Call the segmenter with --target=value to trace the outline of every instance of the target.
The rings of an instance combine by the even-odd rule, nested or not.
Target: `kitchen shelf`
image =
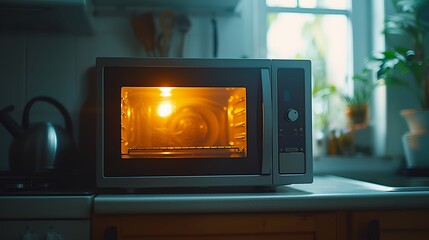
[[[235,16],[239,15],[237,10],[240,0],[165,0],[93,0],[93,12],[94,16],[125,16],[143,12],[150,11],[157,13],[168,9],[173,10],[178,13],[194,16]]]
[[[87,12],[89,0],[19,0],[0,0],[0,32],[6,32],[15,33],[19,32],[30,33],[39,33],[43,32],[48,33],[69,33],[79,35],[88,35],[92,33],[92,27],[88,19]]]

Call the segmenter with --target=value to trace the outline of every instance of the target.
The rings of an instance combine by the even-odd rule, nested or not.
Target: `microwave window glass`
[[[243,158],[247,157],[247,128],[246,105],[246,88],[242,87],[131,87],[127,86],[121,88],[121,159],[156,158]]]

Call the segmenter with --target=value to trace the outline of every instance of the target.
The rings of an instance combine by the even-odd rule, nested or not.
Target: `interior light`
[[[160,117],[166,117],[170,115],[173,111],[173,107],[171,103],[172,102],[166,101],[168,102],[163,102],[160,104],[159,105],[157,109],[157,112]]]
[[[169,97],[171,96],[171,92],[172,88],[170,87],[161,87],[159,88],[161,92],[161,97]]]

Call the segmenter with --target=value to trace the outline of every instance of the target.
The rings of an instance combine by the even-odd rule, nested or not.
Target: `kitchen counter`
[[[259,193],[239,193],[181,194],[131,194],[113,195],[105,194],[97,195],[94,199],[94,214],[122,214],[145,213],[166,213],[233,212],[262,212],[285,211],[312,211],[368,209],[386,209],[429,208],[429,191],[391,191],[393,188],[335,176],[315,176],[313,184],[299,184],[277,187],[276,191]]]
[[[92,213],[99,214],[163,213],[236,212],[304,211],[346,210],[363,209],[429,208],[429,190],[392,191],[392,188],[384,186],[356,180],[334,176],[328,175],[324,176],[315,176],[313,184],[298,184],[277,187],[274,192],[215,193],[157,194],[109,194],[70,196],[66,195],[34,196],[25,195],[5,196],[0,196],[0,219],[37,218],[55,218],[80,219],[89,218]]]
[[[42,238],[50,234],[59,235],[65,238],[79,234],[80,239],[102,239],[105,234],[116,233],[133,236],[147,236],[144,234],[165,234],[156,230],[167,223],[172,235],[194,233],[193,225],[197,219],[204,218],[206,222],[201,223],[211,227],[202,227],[205,232],[200,234],[234,234],[257,234],[268,234],[265,220],[275,225],[280,220],[281,226],[295,223],[304,226],[308,233],[317,236],[324,233],[337,234],[336,229],[346,229],[347,218],[351,217],[357,226],[366,225],[366,216],[376,216],[384,224],[391,224],[384,219],[391,219],[390,214],[396,214],[394,219],[401,223],[404,217],[418,226],[416,232],[426,231],[426,225],[420,228],[421,219],[426,217],[429,206],[429,191],[423,188],[398,191],[394,188],[346,178],[326,175],[327,176],[315,176],[313,184],[299,184],[278,187],[272,192],[212,193],[115,194],[52,195],[0,195],[0,239],[17,239],[29,234]],[[284,235],[301,228],[286,228],[282,227],[272,231],[281,231]],[[332,235],[316,239],[335,239]],[[247,223],[243,225],[236,224],[243,221]],[[222,221],[230,221],[223,226]],[[256,229],[251,226],[263,226]],[[389,212],[397,209],[402,211]],[[347,234],[341,239],[347,239]],[[409,229],[404,230],[408,235]],[[188,213],[202,213],[197,215]],[[327,231],[318,231],[323,228]],[[142,230],[145,225],[149,226]]]

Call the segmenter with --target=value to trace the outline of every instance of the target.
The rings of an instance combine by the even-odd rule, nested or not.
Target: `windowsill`
[[[366,175],[396,175],[398,171],[402,169],[404,165],[404,161],[402,158],[367,156],[315,156],[314,158],[313,165],[314,175],[336,175],[349,177],[353,176]]]

